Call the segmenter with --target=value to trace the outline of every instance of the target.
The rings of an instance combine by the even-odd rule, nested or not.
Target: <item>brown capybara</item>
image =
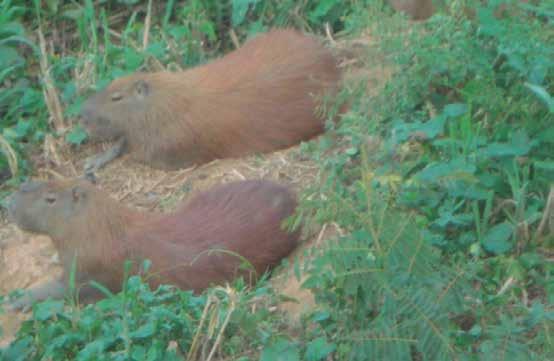
[[[58,298],[63,296],[66,282],[74,260],[76,261],[76,280],[80,285],[94,279],[113,291],[119,290],[123,282],[124,260],[129,259],[139,266],[145,258],[152,261],[149,282],[154,288],[162,282],[198,292],[213,284],[220,284],[246,272],[240,265],[248,261],[258,275],[275,266],[296,247],[300,231],[286,231],[282,226],[283,220],[295,212],[296,198],[286,187],[269,181],[255,180],[231,182],[195,196],[181,208],[171,214],[147,213],[128,208],[109,197],[85,180],[58,180],[49,182],[35,181],[25,183],[12,195],[8,208],[11,219],[23,230],[50,236],[59,254],[64,272],[63,279],[30,290],[29,295],[11,305],[12,309],[26,307],[34,301],[49,297]],[[93,288],[84,286],[80,292],[81,299],[96,298]]]
[[[137,73],[114,80],[107,88],[88,99],[82,108],[81,121],[92,140],[118,140],[115,147],[95,158],[88,158],[85,171],[93,172],[125,151],[129,151],[131,157],[152,167],[169,170],[203,164],[212,160],[273,151],[286,148],[324,132],[324,120],[317,109],[322,97],[336,90],[340,77],[335,57],[318,39],[291,29],[277,29],[255,37],[238,49],[215,61],[180,72]]]
[[[415,20],[424,20],[430,17],[434,14],[435,10],[433,4],[433,0],[388,0],[389,4],[397,11],[404,13],[410,17]]]
[[[388,0],[389,4],[396,10],[406,14],[414,20],[424,20],[430,17],[436,12],[437,8],[433,3],[433,2],[440,7],[442,4],[444,9],[444,1],[432,0]],[[495,4],[494,16],[498,18],[502,18],[506,16],[506,14],[515,13],[517,10],[517,6],[518,2],[506,2]],[[475,7],[464,6],[462,9],[463,13],[470,18],[475,18]],[[490,1],[486,0],[483,0],[479,2],[485,5]],[[528,3],[529,0],[520,0],[519,3]],[[446,11],[450,11],[447,7]]]

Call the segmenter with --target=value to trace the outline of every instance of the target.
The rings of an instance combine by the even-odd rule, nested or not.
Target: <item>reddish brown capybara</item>
[[[29,295],[14,303],[11,308],[26,307],[35,300],[61,297],[74,259],[77,267],[76,279],[80,285],[92,279],[115,291],[119,290],[123,282],[124,260],[129,259],[140,265],[144,259],[152,260],[149,282],[153,287],[164,283],[199,292],[213,284],[220,284],[245,273],[238,268],[245,259],[250,263],[258,275],[275,266],[297,246],[299,230],[289,232],[282,227],[283,221],[295,211],[296,198],[286,187],[269,181],[259,180],[238,181],[219,186],[195,196],[174,213],[166,214],[141,212],[122,205],[85,180],[28,181],[12,196],[8,208],[10,216],[21,229],[50,236],[59,254],[64,271],[63,279],[29,290]],[[93,295],[92,287],[84,287],[80,295],[85,300]]]
[[[81,121],[93,140],[117,140],[116,145],[104,153],[88,159],[84,170],[94,172],[124,151],[129,151],[131,157],[152,167],[169,170],[198,165],[220,158],[237,157],[287,148],[324,132],[324,120],[317,108],[322,96],[336,91],[340,77],[336,59],[318,38],[290,29],[277,29],[254,37],[238,49],[210,63],[180,72],[137,73],[114,80],[107,88],[88,99],[82,108]]]

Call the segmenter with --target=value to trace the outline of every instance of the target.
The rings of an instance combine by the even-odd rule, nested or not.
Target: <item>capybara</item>
[[[428,18],[434,14],[435,10],[433,4],[433,0],[388,0],[389,4],[397,11],[402,12],[406,14],[415,20],[424,20]]]
[[[414,20],[424,20],[429,18],[436,12],[437,8],[433,3],[433,1],[437,5],[444,7],[444,1],[432,0],[388,0],[389,4],[396,10],[406,14]],[[502,18],[516,11],[518,2],[511,2],[496,3],[494,14],[496,18]],[[464,6],[462,9],[463,13],[470,18],[475,18],[475,7]],[[486,0],[479,1],[482,5],[486,5],[490,1]],[[519,3],[528,3],[530,0],[520,0]],[[448,7],[446,10],[449,11]]]
[[[263,180],[237,181],[215,187],[194,197],[173,213],[167,214],[141,212],[122,205],[85,180],[33,181],[25,183],[12,196],[8,206],[9,217],[23,230],[50,236],[59,254],[64,272],[62,279],[31,290],[27,296],[12,304],[12,308],[26,307],[35,300],[62,297],[73,262],[76,261],[76,281],[81,285],[90,280],[98,281],[113,291],[119,290],[123,282],[124,260],[129,259],[139,266],[145,258],[152,261],[149,282],[153,287],[163,283],[199,292],[212,284],[220,284],[246,272],[240,265],[248,261],[258,275],[276,265],[296,247],[300,230],[288,231],[282,227],[283,221],[295,211],[296,197],[285,186]],[[83,299],[96,297],[92,288],[84,286],[80,295]]]
[[[212,62],[180,72],[137,73],[114,80],[106,89],[90,97],[82,107],[81,122],[92,140],[118,140],[115,146],[103,154],[88,159],[84,170],[93,172],[123,152],[128,151],[131,157],[152,167],[167,170],[199,165],[215,159],[239,157],[255,153],[269,152],[290,147],[324,132],[324,120],[317,108],[323,96],[332,94],[338,86],[340,74],[335,57],[317,38],[291,29],[276,29],[251,39],[238,49]]]

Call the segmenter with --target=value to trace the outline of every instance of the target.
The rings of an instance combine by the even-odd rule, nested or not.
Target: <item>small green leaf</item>
[[[109,298],[114,297],[114,295],[108,288],[101,284],[95,281],[90,281],[89,284],[94,288],[98,290],[102,293],[103,293],[105,297]]]
[[[142,264],[142,272],[145,274],[147,274],[149,271],[151,267],[152,263],[149,259],[145,259]]]
[[[283,338],[279,338],[274,341],[268,346],[264,347],[259,361],[300,361],[299,351],[297,345]]]
[[[475,257],[479,257],[480,256],[482,252],[481,251],[482,249],[479,243],[472,243],[469,249],[470,254]]]
[[[305,356],[307,361],[318,361],[326,359],[326,357],[336,349],[336,345],[328,343],[325,337],[320,337],[315,339],[308,343]]]
[[[78,145],[82,144],[85,139],[87,139],[87,134],[85,130],[79,125],[77,125],[68,133],[66,134],[65,138],[66,142],[70,143],[71,144]]]
[[[73,8],[63,11],[62,13],[62,17],[68,18],[68,19],[76,21],[82,17],[84,12],[83,8],[81,7],[75,7],[77,8]]]
[[[161,42],[154,42],[149,45],[145,51],[148,54],[155,58],[160,59],[165,55],[166,50],[166,46]]]
[[[525,86],[529,89],[545,103],[550,113],[554,113],[554,100],[552,97],[544,87],[538,85],[527,83],[525,83]]]
[[[247,13],[250,5],[254,4],[259,0],[232,0],[232,15],[231,17],[233,26],[237,26],[243,23]]]
[[[39,54],[40,52],[38,47],[32,42],[28,39],[26,37],[17,35],[13,35],[0,40],[0,45],[5,46],[3,45],[10,44],[25,44],[29,46],[34,52],[35,54]]]
[[[13,47],[7,46],[0,46],[0,67],[2,70],[8,67],[17,63],[23,62],[23,59],[19,54]]]
[[[554,162],[552,161],[535,161],[534,164],[536,168],[538,168],[546,170],[554,170]]]
[[[538,267],[543,261],[544,263],[544,257],[541,255],[537,253],[531,252],[530,252],[522,254],[519,258],[519,262],[527,269],[531,269],[534,267]]]
[[[51,14],[55,14],[58,12],[59,4],[60,1],[58,0],[46,0],[46,3]]]
[[[139,53],[130,47],[127,47],[124,52],[125,64],[126,69],[133,71],[137,70],[142,64],[144,60],[144,58],[143,54]]]
[[[527,154],[531,148],[529,144],[525,145],[525,144],[517,146],[513,144],[507,143],[492,143],[481,150],[480,154],[489,157],[497,157],[518,156],[522,156]]]
[[[59,300],[49,300],[36,304],[33,313],[35,319],[39,321],[43,321],[47,320],[51,318],[55,315],[61,312],[63,309],[64,302]]]
[[[20,64],[18,65],[16,65],[4,68],[5,69],[0,70],[0,82],[3,82],[5,78],[11,74],[13,72],[19,67],[22,65]],[[0,53],[0,57],[2,56]]]
[[[85,99],[81,97],[77,98],[67,106],[65,110],[65,114],[69,117],[78,117],[81,110],[82,104],[84,103]]]
[[[263,21],[259,20],[258,21],[252,22],[248,24],[247,38],[249,38],[259,33],[266,31],[267,27],[263,24]]]
[[[8,23],[3,23],[0,30],[0,35],[1,37],[5,37],[9,35],[15,35],[24,36],[25,30],[24,26],[19,22],[6,22]]]
[[[309,17],[313,20],[317,20],[325,16],[331,11],[334,6],[340,3],[340,1],[338,0],[323,0],[317,2],[317,6],[314,10],[309,13]]]
[[[148,322],[135,331],[134,331],[130,333],[130,337],[137,339],[140,339],[147,338],[155,334],[156,330],[156,325],[152,322]]]
[[[190,32],[188,28],[185,26],[171,26],[173,27],[169,28],[168,32],[170,35],[178,40],[183,38],[187,36]]]
[[[103,339],[97,339],[85,345],[77,355],[76,359],[77,361],[86,360],[94,360],[98,358],[106,348],[106,344]]]
[[[217,37],[213,23],[209,21],[205,21],[200,24],[199,29],[204,35],[206,35],[209,41],[216,41]]]
[[[67,102],[71,100],[77,93],[77,87],[75,83],[71,82],[69,82],[64,85],[62,93],[62,98],[64,102]]]
[[[143,346],[139,345],[135,345],[132,352],[131,351],[131,356],[133,360],[144,360],[146,356],[146,350]]]
[[[25,137],[30,134],[30,132],[32,129],[33,125],[31,121],[21,120],[19,121],[18,121],[14,129],[17,137],[17,139],[21,139]]]
[[[22,361],[29,360],[32,352],[35,349],[32,347],[33,343],[33,337],[27,336],[16,340],[12,343],[5,349],[0,352],[0,358],[4,360]]]
[[[467,162],[461,158],[451,160],[450,162],[436,162],[428,164],[425,168],[416,174],[414,178],[420,181],[427,182],[432,182],[436,183],[442,180],[460,180],[475,181],[474,175],[476,168],[474,164]]]
[[[356,147],[352,147],[347,149],[346,148],[345,152],[347,155],[352,156],[356,155],[358,153],[358,149]]]
[[[474,325],[468,332],[470,335],[477,338],[481,336],[482,332],[482,328],[478,325]]]
[[[456,117],[460,116],[464,114],[468,111],[468,107],[466,104],[462,103],[453,103],[445,106],[443,110],[443,114],[448,117]]]
[[[504,222],[491,227],[482,240],[483,247],[489,252],[496,254],[501,254],[506,252],[510,250],[514,245],[509,241],[513,233],[513,227],[510,223]]]
[[[402,121],[398,122],[394,127],[392,131],[397,142],[402,142],[417,134],[424,139],[433,139],[444,133],[445,116],[437,116],[425,122],[418,121],[410,123],[406,123]]]

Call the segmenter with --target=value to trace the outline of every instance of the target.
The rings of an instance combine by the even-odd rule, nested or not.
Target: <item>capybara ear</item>
[[[88,191],[79,185],[77,185],[73,187],[71,191],[72,191],[73,201],[76,203],[81,202],[85,197],[86,199],[87,192]]]
[[[134,87],[135,94],[139,97],[144,97],[149,94],[150,88],[150,87],[146,80],[140,79],[135,82]]]

